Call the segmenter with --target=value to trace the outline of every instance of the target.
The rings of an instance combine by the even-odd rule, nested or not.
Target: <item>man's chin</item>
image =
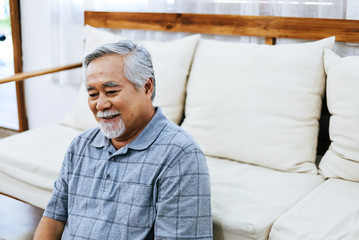
[[[116,124],[115,126],[107,124],[103,124],[101,121],[99,124],[102,134],[106,136],[106,137],[111,139],[121,137],[125,131],[125,129]]]

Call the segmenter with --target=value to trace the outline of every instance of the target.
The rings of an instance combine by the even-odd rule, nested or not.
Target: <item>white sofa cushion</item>
[[[88,105],[88,93],[84,83],[82,84],[79,90],[78,95],[72,109],[68,115],[61,121],[61,124],[80,130],[83,130],[98,126],[98,124],[95,118]]]
[[[0,140],[1,151],[0,152],[0,175],[2,180],[0,182],[0,192],[16,197],[22,200],[39,207],[44,208],[49,200],[52,190],[54,181],[57,177],[61,167],[65,153],[73,138],[82,132],[75,129],[58,124],[52,124],[43,127],[27,131],[23,133],[11,136]]]
[[[161,106],[164,113],[168,119],[178,124],[182,121],[185,96],[185,92],[188,74],[196,46],[200,36],[198,34],[171,41],[140,41],[139,43],[148,49],[151,54],[155,74],[156,84],[156,96],[154,101],[154,105]],[[87,96],[82,89],[80,91],[79,98],[72,111],[62,122],[66,125],[81,129],[86,129],[97,125],[93,118],[92,113],[88,110],[87,102],[82,99]],[[106,43],[115,42],[125,38],[120,35],[108,32],[104,30],[94,28],[90,26],[85,26],[85,53],[89,53],[99,46]]]
[[[323,157],[319,166],[321,174],[326,177],[342,178],[348,180],[359,182],[359,93],[359,56],[346,57],[342,58],[332,51],[326,48],[324,58],[325,68],[327,75],[327,99],[328,109],[331,114],[330,120],[329,131],[331,142],[330,147]]]
[[[323,177],[319,175],[283,172],[261,167],[229,160],[207,157],[207,162],[211,179],[212,208],[214,227],[214,239],[238,240],[255,239],[259,240],[268,238],[270,229],[274,221],[307,194],[324,181]]]
[[[231,159],[285,171],[310,173],[317,174],[315,163],[318,128],[318,120],[320,116],[322,99],[325,86],[325,74],[323,64],[323,49],[332,47],[335,39],[332,37],[315,42],[273,46],[265,45],[248,44],[201,39],[197,48],[192,66],[188,84],[185,111],[185,117],[182,127],[193,135],[207,155]]]
[[[298,239],[302,240],[323,239],[328,239],[355,240],[359,239],[359,183],[338,179],[329,179],[319,186],[298,203],[290,209],[274,223],[270,233],[270,239],[275,240]]]

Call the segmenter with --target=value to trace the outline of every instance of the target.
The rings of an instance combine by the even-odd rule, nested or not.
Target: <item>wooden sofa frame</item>
[[[85,11],[84,15],[85,19],[85,24],[100,28],[125,29],[136,29],[175,32],[180,32],[210,34],[251,36],[260,37],[264,37],[266,44],[274,45],[277,38],[316,40],[332,36],[336,36],[336,41],[340,42],[359,43],[359,20],[307,18],[261,16],[220,15],[214,14],[190,14],[168,13],[148,13],[126,12],[103,12]],[[23,81],[28,78],[71,69],[81,67],[82,63],[77,63],[69,65],[36,71],[19,73],[6,78],[0,79],[0,83]],[[318,154],[323,155],[330,143],[328,132],[329,118],[329,113],[324,102],[320,124],[320,130],[318,142]]]

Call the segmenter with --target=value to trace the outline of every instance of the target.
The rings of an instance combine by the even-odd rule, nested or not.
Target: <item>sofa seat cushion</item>
[[[319,186],[298,203],[289,210],[274,223],[270,235],[270,240],[298,239],[302,240],[311,239],[328,239],[355,240],[359,239],[359,183],[338,179],[329,179]]]
[[[0,173],[2,181],[0,181],[0,192],[20,199],[36,206],[44,208],[48,202],[53,186],[53,184],[60,170],[65,153],[73,138],[82,132],[75,129],[58,124],[53,124],[8,137],[0,140]]]
[[[267,239],[273,222],[292,206],[324,181],[323,177],[319,175],[294,173],[283,172],[261,167],[218,158],[207,157],[207,161],[211,178],[212,196],[212,209],[214,225],[214,239]]]

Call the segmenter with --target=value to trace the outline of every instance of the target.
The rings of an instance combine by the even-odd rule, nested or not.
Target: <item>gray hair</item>
[[[130,40],[123,40],[113,43],[105,44],[97,48],[85,57],[83,63],[85,67],[85,72],[90,62],[101,57],[109,55],[117,54],[123,57],[124,61],[124,67],[123,74],[135,87],[140,88],[144,86],[147,82],[149,78],[153,78],[153,93],[151,97],[152,102],[156,94],[155,80],[153,67],[152,63],[151,56],[147,49],[137,44]]]

